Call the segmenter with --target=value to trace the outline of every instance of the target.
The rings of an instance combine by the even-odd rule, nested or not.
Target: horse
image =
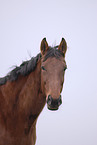
[[[40,45],[40,52],[36,57],[32,57],[29,61],[24,61],[21,65],[16,67],[11,71],[4,77],[0,79],[0,145],[35,145],[36,139],[36,125],[37,119],[39,115],[43,109],[46,103],[48,109],[53,111],[58,109],[62,102],[61,92],[63,87],[65,70],[67,69],[66,61],[65,60],[65,56],[67,49],[67,44],[64,38],[63,38],[58,46],[52,47],[48,45],[46,38],[43,38]]]

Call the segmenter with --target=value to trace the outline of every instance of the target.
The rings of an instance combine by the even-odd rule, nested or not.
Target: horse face
[[[53,47],[50,51],[50,47],[48,47],[48,45],[45,38],[44,40],[43,38],[41,46],[42,59],[41,62],[41,83],[42,91],[45,93],[46,97],[47,105],[48,109],[53,110],[57,110],[62,103],[61,93],[62,91],[64,80],[64,76],[66,68],[67,68],[66,63],[64,59],[65,54],[66,52],[67,51],[63,49],[67,49],[67,46],[65,41],[63,38],[58,48],[58,50],[54,50],[54,48]],[[42,47],[43,45],[43,49]],[[49,50],[49,54],[48,52]],[[62,47],[64,48],[61,48]]]
[[[42,62],[41,71],[41,79],[44,91],[45,91],[47,103],[48,108],[52,110],[57,110],[60,105],[62,104],[61,95],[60,96],[63,87],[64,77],[65,72],[66,68],[66,64],[63,59],[64,58],[58,59],[54,57],[50,58],[49,58],[44,62]]]

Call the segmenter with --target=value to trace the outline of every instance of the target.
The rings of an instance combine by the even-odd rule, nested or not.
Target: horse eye
[[[67,68],[67,64],[64,68],[64,72]]]
[[[40,67],[43,68],[41,69],[47,71],[44,66]]]

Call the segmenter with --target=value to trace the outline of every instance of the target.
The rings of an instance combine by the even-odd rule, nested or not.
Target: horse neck
[[[35,114],[36,116],[36,114],[40,115],[39,114],[43,108],[43,107],[45,103],[45,98],[42,92],[41,91],[41,62],[40,60],[37,64],[35,71],[31,72],[28,77],[26,82],[22,90],[21,91],[19,98],[20,98],[19,104],[20,110],[24,111],[24,109],[26,113]]]
[[[4,103],[4,107],[8,108],[7,109],[6,111],[9,113],[11,112],[15,112],[17,115],[17,111],[20,114],[26,115],[35,114],[39,114],[43,108],[43,107],[45,103],[45,99],[43,93],[41,91],[41,61],[39,61],[34,71],[32,72],[27,76],[23,77],[24,76],[19,76],[18,80],[12,82],[8,82],[4,85],[0,87],[0,99],[2,98],[3,103],[2,104],[2,108]]]

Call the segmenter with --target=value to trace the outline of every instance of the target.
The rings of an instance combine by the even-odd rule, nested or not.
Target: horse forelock
[[[43,61],[45,61],[50,57],[56,57],[58,59],[63,56],[64,57],[63,53],[59,50],[58,51],[58,46],[54,46],[56,47],[49,47],[49,48],[45,56]]]

